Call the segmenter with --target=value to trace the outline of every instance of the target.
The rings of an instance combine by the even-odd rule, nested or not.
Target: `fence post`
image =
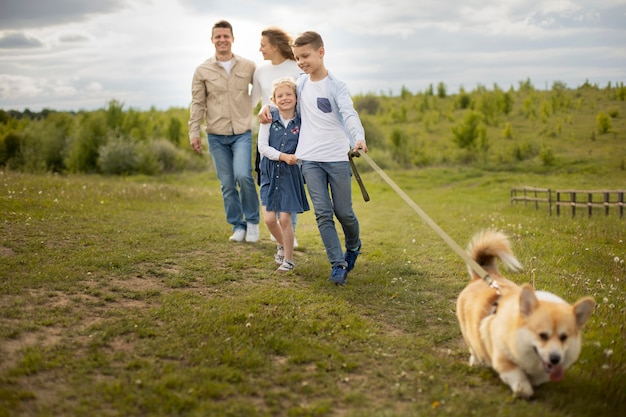
[[[552,215],[552,204],[551,189],[548,189],[548,198],[549,212],[550,218]]]
[[[590,217],[592,216],[593,200],[593,195],[590,191],[590,193],[588,193],[588,217]]]
[[[572,217],[575,217],[576,209],[576,193],[572,191],[571,193],[570,191],[570,202],[572,210]]]
[[[560,216],[560,193],[558,190],[556,193],[556,208],[557,216]]]
[[[624,217],[623,216],[624,204],[624,192],[619,192],[618,195],[618,202],[620,214],[620,218]]]
[[[608,192],[604,192],[603,194],[604,200],[605,212],[605,216],[608,216],[609,214],[610,195],[610,193]]]

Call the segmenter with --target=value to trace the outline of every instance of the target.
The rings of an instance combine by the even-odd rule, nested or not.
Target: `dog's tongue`
[[[550,373],[550,377],[551,381],[556,382],[557,382],[561,381],[564,377],[564,370],[562,366],[560,365],[556,365],[551,368]]]

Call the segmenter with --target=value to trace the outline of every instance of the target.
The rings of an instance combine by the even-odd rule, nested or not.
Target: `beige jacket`
[[[189,134],[190,139],[199,137],[203,118],[206,122],[206,132],[210,134],[225,135],[241,134],[251,129],[252,117],[252,106],[250,92],[255,66],[254,62],[233,54],[230,76],[223,67],[219,64],[214,56],[208,59],[197,68],[194,74],[192,84],[192,100],[190,109]]]

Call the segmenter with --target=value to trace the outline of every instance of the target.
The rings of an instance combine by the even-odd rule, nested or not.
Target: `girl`
[[[298,142],[300,126],[300,117],[296,113],[296,85],[293,78],[280,78],[274,82],[271,99],[277,107],[271,111],[272,122],[260,125],[258,137],[258,150],[263,157],[260,164],[261,178],[260,194],[264,220],[269,231],[278,243],[275,261],[279,266],[277,272],[288,272],[293,270],[295,266],[293,260],[294,234],[291,212],[300,213],[309,210],[302,174],[295,153]],[[280,212],[278,222],[276,212]]]

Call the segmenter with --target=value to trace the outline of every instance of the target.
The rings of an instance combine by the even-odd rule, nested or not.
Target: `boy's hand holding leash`
[[[369,201],[370,199],[369,195],[359,174],[356,166],[353,160],[353,157],[360,157],[362,151],[364,156],[367,151],[367,147],[364,141],[357,141],[354,148],[348,152],[349,160],[352,171],[355,178],[360,188],[363,198],[365,202]]]

